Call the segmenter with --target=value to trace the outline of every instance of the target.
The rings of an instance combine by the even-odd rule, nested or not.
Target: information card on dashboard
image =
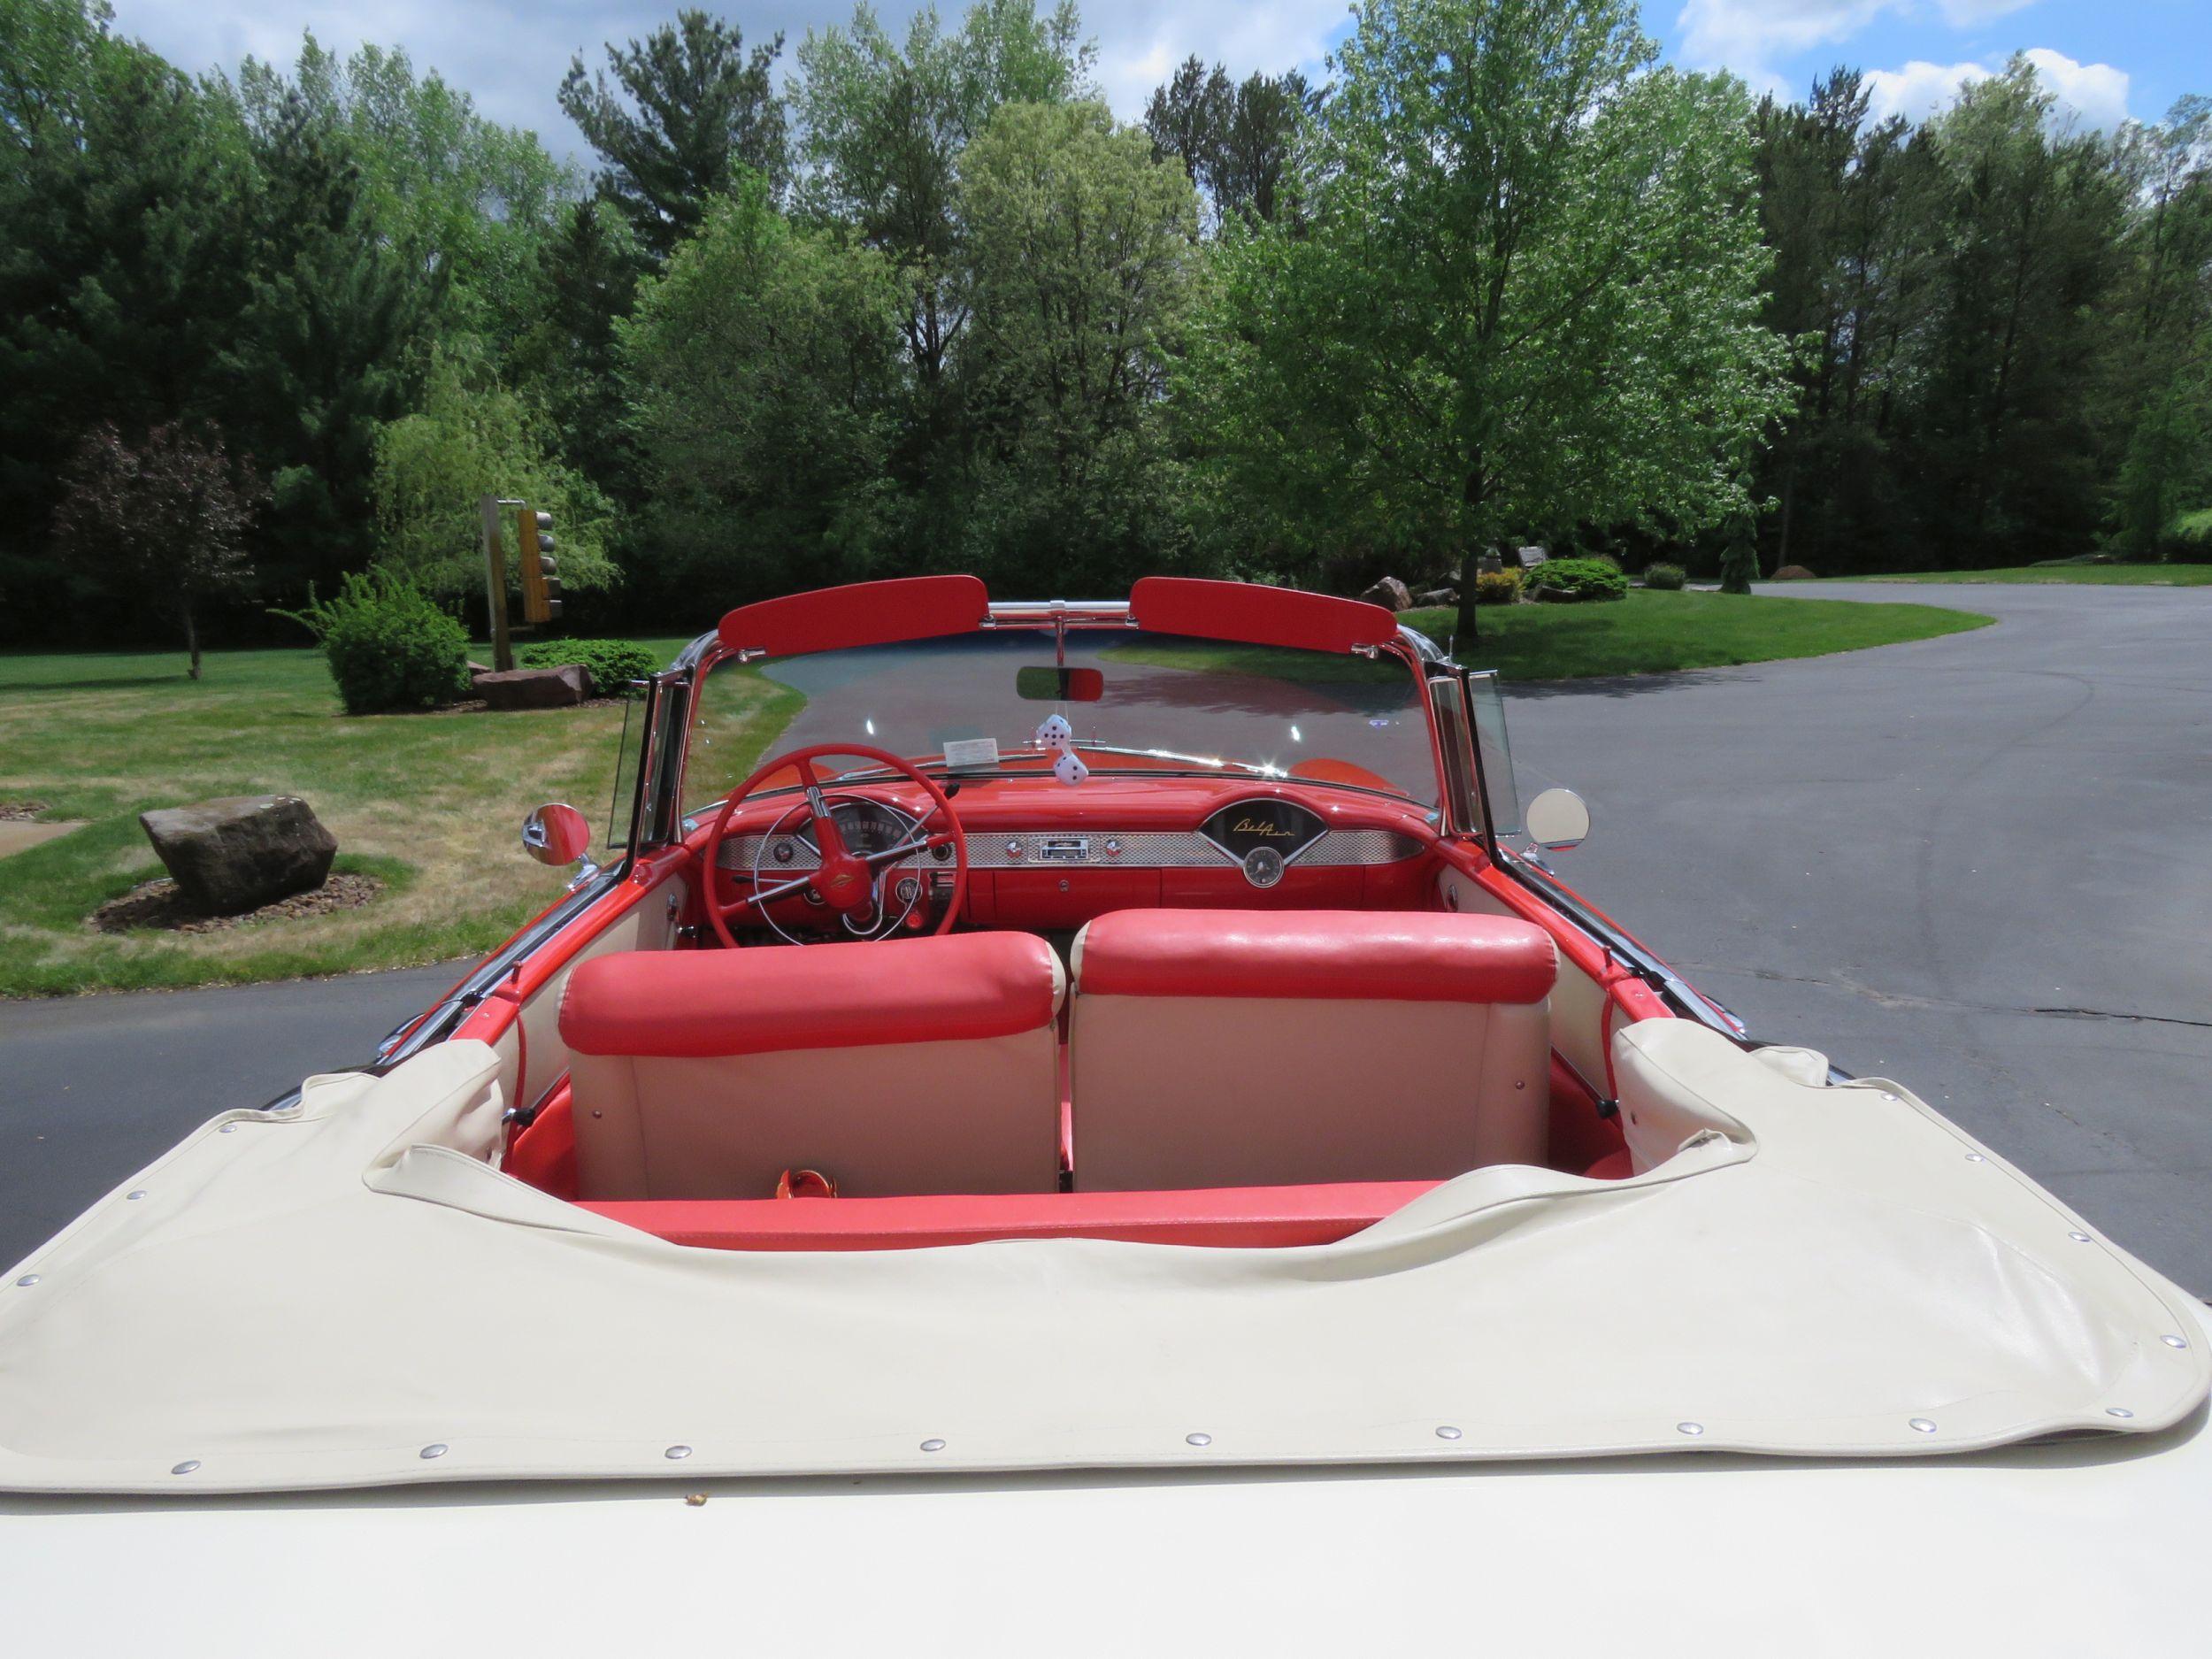
[[[994,737],[949,741],[943,746],[943,758],[949,771],[995,769],[999,759],[998,744]]]

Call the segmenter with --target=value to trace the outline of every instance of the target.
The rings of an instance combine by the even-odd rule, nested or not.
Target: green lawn
[[[1564,605],[1531,604],[1481,609],[1479,639],[1456,641],[1456,658],[1474,667],[1494,668],[1507,680],[1554,680],[1647,673],[1824,655],[1939,636],[1986,626],[1993,618],[1955,610],[1908,603],[1886,604],[1633,589],[1619,602]],[[1457,621],[1455,610],[1408,612],[1402,620],[1443,644]]]
[[[179,654],[0,655],[0,803],[42,802],[47,818],[89,819],[85,828],[0,861],[0,995],[267,979],[426,963],[487,951],[559,894],[565,875],[533,863],[518,849],[518,828],[529,808],[552,799],[576,803],[603,833],[626,710],[611,706],[511,714],[342,716],[319,654],[293,649],[211,653],[203,681],[190,681]],[[84,919],[101,902],[162,872],[135,820],[139,810],[216,795],[294,792],[307,798],[340,843],[340,866],[382,877],[390,889],[366,906],[320,918],[268,921],[205,935],[99,934]],[[798,695],[761,680],[758,718],[745,737],[756,756],[798,706]],[[656,653],[672,657],[682,641],[653,641]]]
[[[2212,586],[2212,565],[2144,564],[2097,565],[2074,565],[2004,568],[1991,570],[1833,578],[1829,580],[1904,583],[2146,585],[2181,587]]]

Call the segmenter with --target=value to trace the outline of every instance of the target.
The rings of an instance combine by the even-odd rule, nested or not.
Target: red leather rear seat
[[[1548,997],[1556,976],[1556,946],[1545,931],[1520,919],[1461,914],[1148,910],[1115,912],[1092,922],[1075,941],[1071,1046],[1075,1185],[1088,1191],[1443,1179],[1486,1164],[1541,1164],[1548,1132]]]
[[[1064,986],[1058,958],[1044,940],[1016,933],[983,933],[792,949],[629,952],[588,960],[570,975],[560,1014],[560,1035],[570,1050],[579,1191],[586,1199],[769,1199],[785,1169],[818,1169],[852,1197],[955,1193],[1055,1193],[1060,1176],[1057,1014]]]

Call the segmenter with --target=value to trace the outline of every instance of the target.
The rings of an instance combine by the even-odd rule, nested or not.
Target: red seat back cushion
[[[571,1050],[588,1055],[696,1059],[819,1048],[989,1039],[1039,1030],[1055,1020],[1062,984],[1052,947],[1033,934],[982,933],[797,949],[626,952],[598,956],[580,964],[569,978],[560,1010],[560,1036]]]
[[[1134,910],[1113,912],[1092,922],[1082,935],[1076,972],[1078,995],[1532,1004],[1548,996],[1556,978],[1556,950],[1551,936],[1535,925],[1514,918],[1449,913]]]

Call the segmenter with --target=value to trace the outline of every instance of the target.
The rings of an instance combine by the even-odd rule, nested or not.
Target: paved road
[[[1947,603],[2000,617],[1993,629],[1847,657],[1640,680],[1522,687],[1511,703],[1524,792],[1558,780],[1585,793],[1597,818],[1592,841],[1555,862],[1570,879],[1769,1037],[1822,1047],[1849,1071],[1901,1079],[2058,1191],[2113,1236],[2199,1292],[2212,1291],[2212,590],[1823,587],[1818,596]],[[360,1059],[385,1031],[442,991],[456,971],[443,968],[273,987],[0,1005],[0,1263],[16,1260],[93,1198],[216,1110],[268,1098],[314,1068]]]
[[[1523,687],[1509,700],[1523,794],[1552,781],[1572,785],[1590,801],[1596,826],[1589,843],[1555,860],[1557,871],[1767,1038],[1813,1045],[1856,1074],[1893,1076],[2024,1167],[2121,1242],[2200,1294],[2212,1294],[2212,590],[1823,584],[1809,596],[1951,604],[1999,618],[1996,627],[1846,656],[1647,679]]]
[[[261,1105],[313,1072],[361,1063],[388,1031],[428,1005],[459,977],[460,964],[268,986],[0,1003],[0,1266],[18,1261],[118,1182],[220,1110]]]

